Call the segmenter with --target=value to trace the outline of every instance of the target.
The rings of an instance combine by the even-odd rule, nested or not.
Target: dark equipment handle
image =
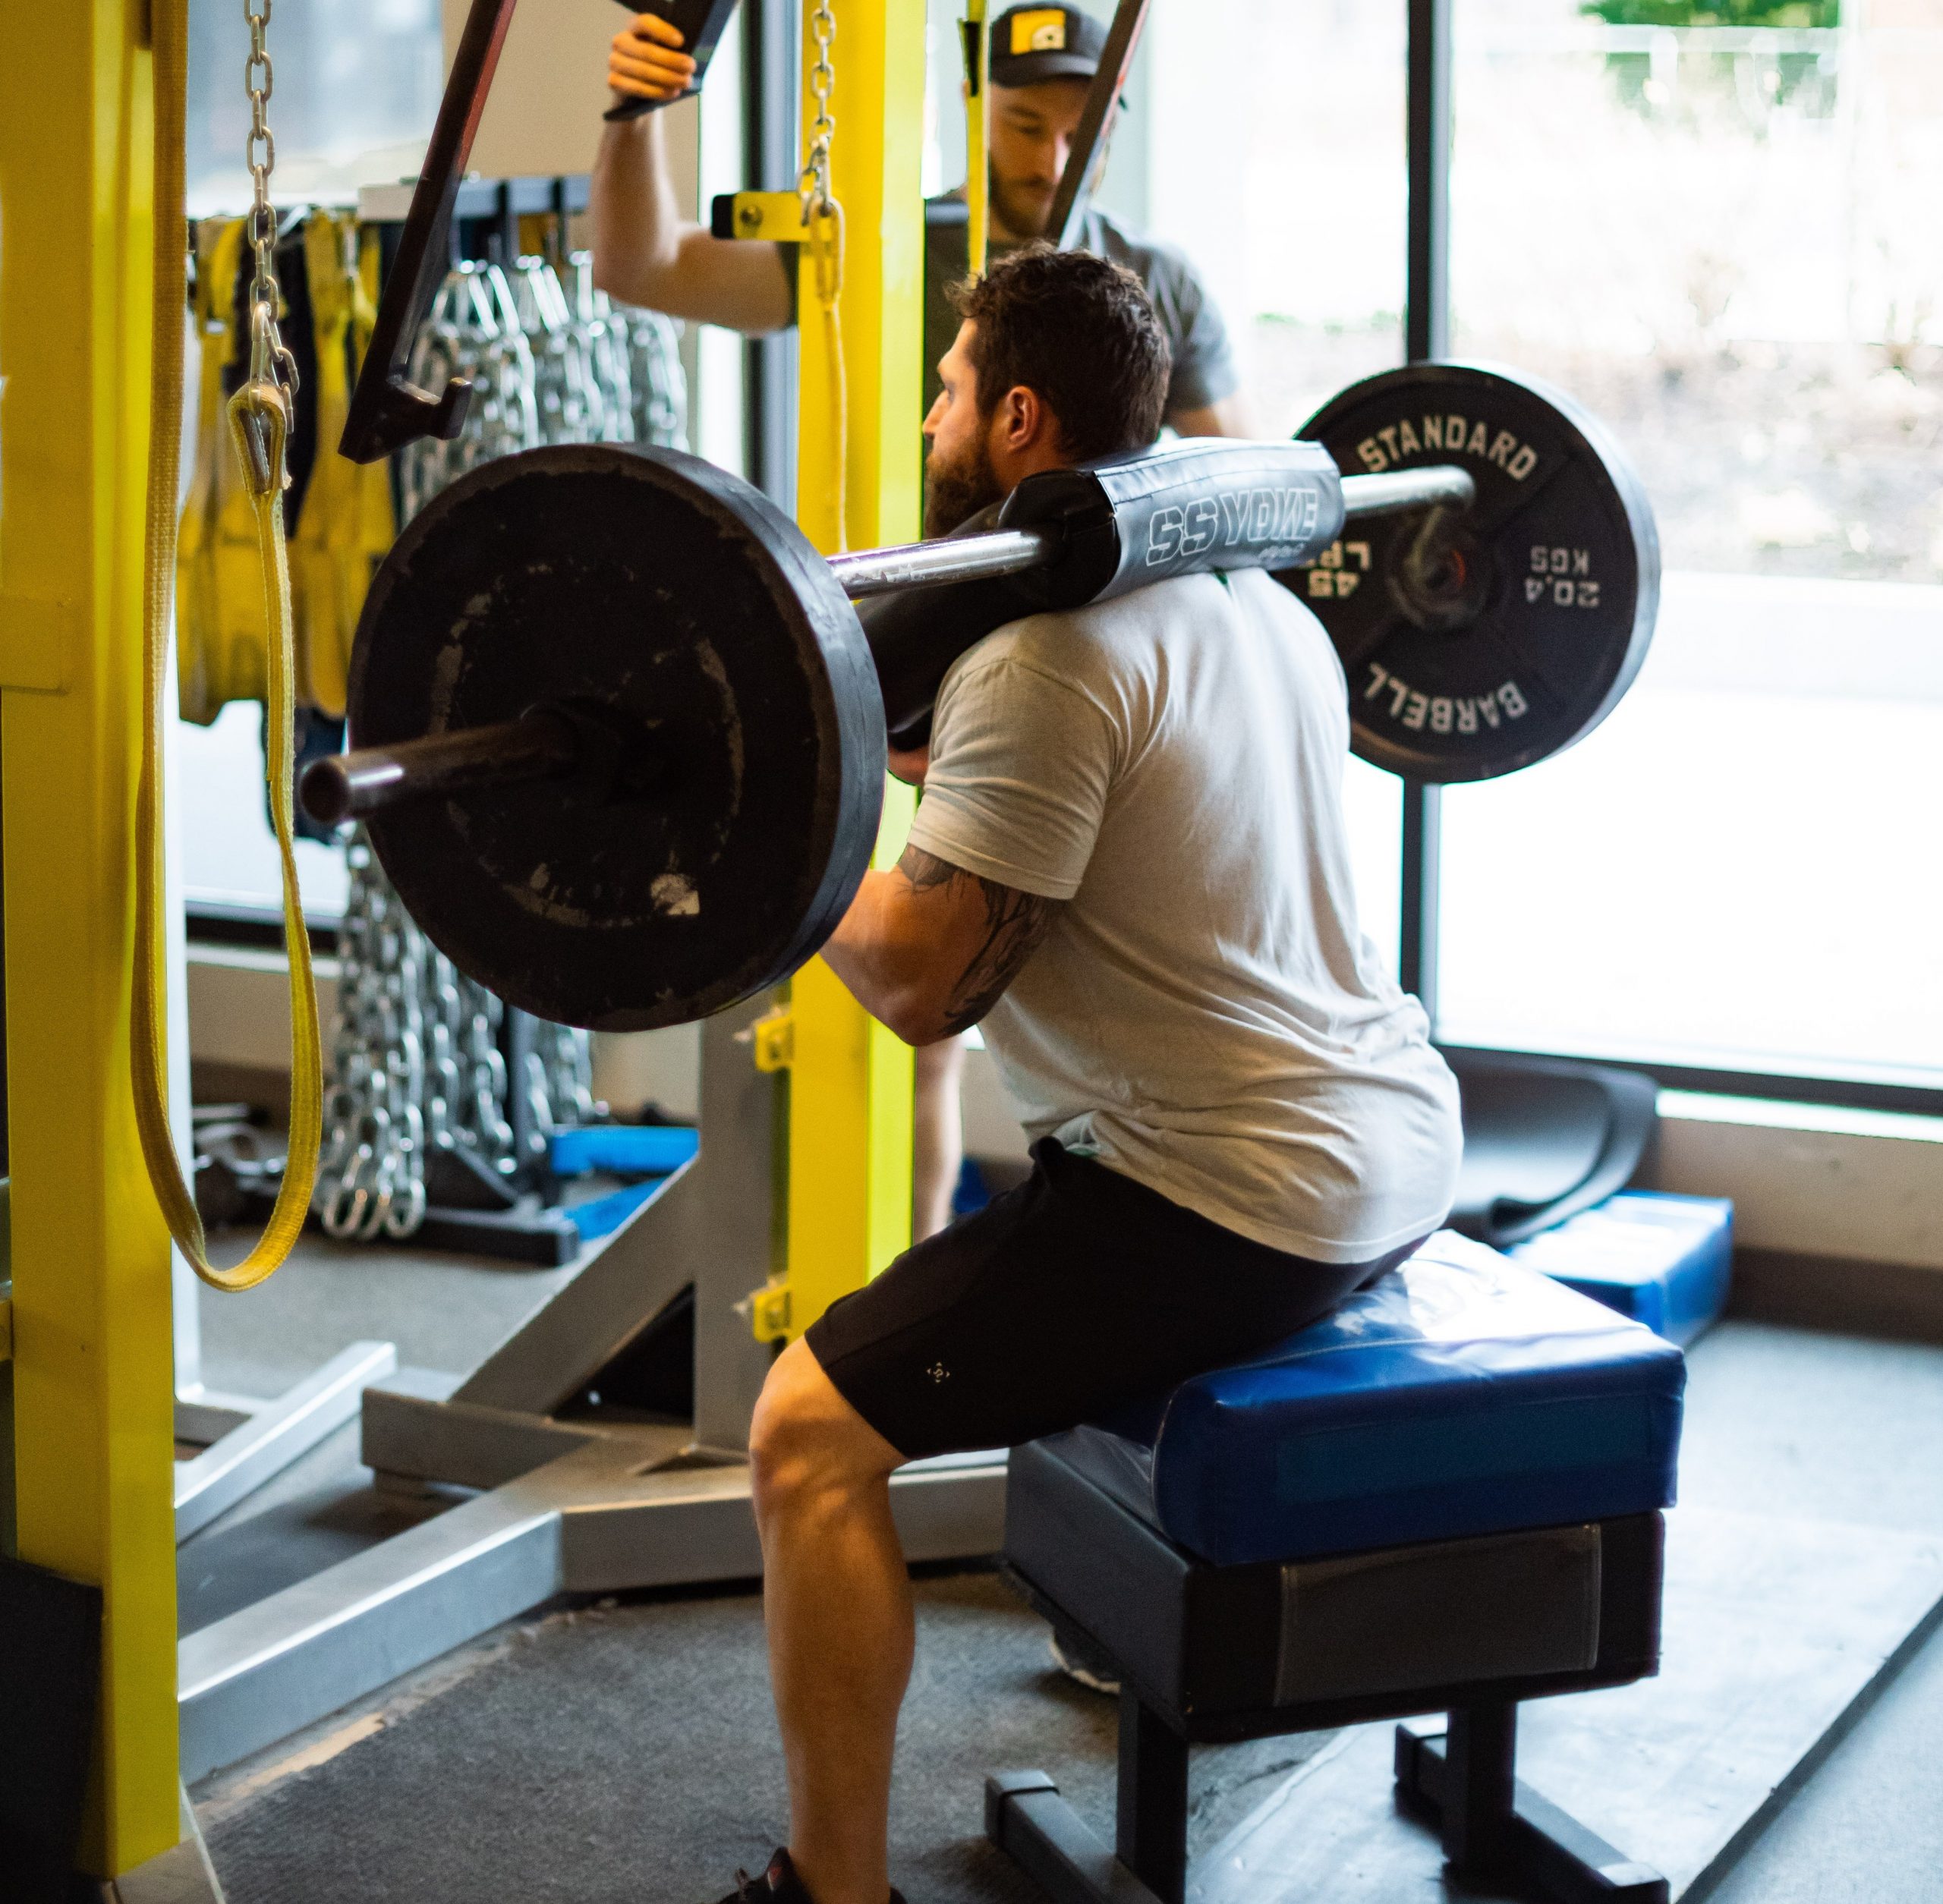
[[[1076,246],[1094,172],[1109,138],[1143,30],[1151,0],[1120,0],[1049,216],[1046,235],[1056,249],[1067,250]]]
[[[735,10],[737,0],[653,0],[653,4],[637,4],[637,0],[617,0],[631,14],[650,11],[671,22],[682,35],[683,47],[698,62],[691,84],[683,92],[667,100],[632,98],[609,109],[602,116],[609,122],[628,121],[694,96],[698,92],[712,57]]]
[[[427,392],[408,381],[411,349],[449,267],[450,227],[459,190],[516,0],[473,0],[458,44],[366,357],[351,398],[339,451],[354,463],[369,464],[423,436],[450,441],[463,427],[472,389],[469,379],[451,379],[442,392]]]
[[[579,757],[579,737],[571,722],[551,713],[531,712],[518,721],[463,729],[414,741],[361,748],[314,760],[303,775],[299,792],[306,813],[323,825],[336,825],[408,802],[468,788],[556,777],[575,766]]]

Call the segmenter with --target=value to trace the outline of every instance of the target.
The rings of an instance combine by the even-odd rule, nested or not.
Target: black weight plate
[[[647,727],[657,783],[618,795],[584,778],[526,782],[397,806],[367,823],[379,858],[416,921],[460,968],[512,1003],[546,1019],[610,1031],[652,1029],[716,1012],[780,980],[820,946],[855,892],[875,843],[883,788],[883,717],[868,650],[850,604],[812,546],[758,491],[704,461],[672,451],[598,445],[543,448],[480,465],[439,495],[409,524],[381,567],[364,609],[349,676],[351,743],[366,746],[515,719],[542,701],[612,710]]]
[[[1506,774],[1568,747],[1597,726],[1627,690],[1645,656],[1657,612],[1659,568],[1656,528],[1637,474],[1604,427],[1560,392],[1503,368],[1426,363],[1380,373],[1331,399],[1298,434],[1323,442],[1346,477],[1439,464],[1461,465],[1475,480],[1478,499],[1454,527],[1459,563],[1425,580],[1409,555],[1425,524],[1421,512],[1353,520],[1318,562],[1280,577],[1320,616],[1342,657],[1349,680],[1354,751],[1381,767],[1422,781],[1464,782]]]

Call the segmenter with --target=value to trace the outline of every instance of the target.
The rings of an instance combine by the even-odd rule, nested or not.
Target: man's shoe
[[[797,1873],[787,1849],[778,1848],[761,1878],[752,1879],[745,1871],[737,1871],[737,1890],[722,1901],[722,1904],[814,1904],[810,1893]],[[893,1888],[890,1893],[889,1904],[905,1904],[900,1893]]]
[[[1111,1697],[1118,1697],[1122,1686],[1109,1661],[1069,1638],[1063,1639],[1056,1632],[1048,1640],[1053,1663],[1061,1673],[1089,1690]]]

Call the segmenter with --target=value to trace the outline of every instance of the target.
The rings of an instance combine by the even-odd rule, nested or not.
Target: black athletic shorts
[[[1261,1352],[1321,1317],[1411,1254],[1415,1242],[1370,1263],[1322,1264],[1241,1238],[1123,1175],[1046,1139],[1034,1145],[1031,1179],[902,1256],[870,1285],[834,1304],[805,1338],[833,1384],[864,1419],[908,1459],[1016,1446],[1093,1420],[1205,1372]]]

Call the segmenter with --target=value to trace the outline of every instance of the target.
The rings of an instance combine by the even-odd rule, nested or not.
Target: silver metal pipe
[[[890,592],[908,586],[1000,577],[1041,565],[1051,559],[1060,546],[1060,533],[1052,528],[1034,528],[988,533],[831,555],[827,560],[845,594],[852,600]]]
[[[1340,482],[1346,518],[1351,519],[1401,511],[1441,504],[1467,508],[1475,499],[1475,485],[1469,473],[1455,465],[1437,465],[1382,474],[1344,477]]]
[[[365,747],[312,761],[298,785],[303,808],[314,819],[329,826],[369,815],[398,804],[473,788],[548,778],[573,766],[577,755],[577,735],[565,720],[537,710],[517,721],[460,729],[386,746]]]

